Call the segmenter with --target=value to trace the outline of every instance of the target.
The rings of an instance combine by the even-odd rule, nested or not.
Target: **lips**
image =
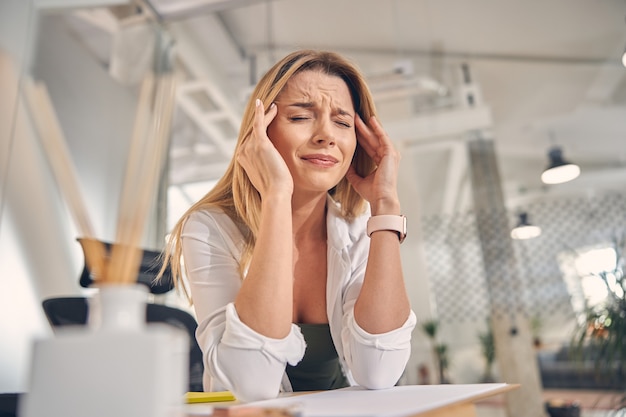
[[[300,158],[314,164],[321,166],[333,166],[339,162],[336,158],[330,155],[324,154],[308,154],[310,155],[305,155]]]

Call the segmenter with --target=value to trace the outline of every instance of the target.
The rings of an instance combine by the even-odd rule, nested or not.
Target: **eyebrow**
[[[286,105],[289,107],[293,107],[309,109],[310,109],[316,106],[313,102],[296,102]],[[353,117],[355,116],[350,112],[339,107],[335,107],[335,109],[334,109],[338,114]]]

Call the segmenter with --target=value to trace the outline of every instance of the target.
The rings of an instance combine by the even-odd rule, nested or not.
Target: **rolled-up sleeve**
[[[281,383],[287,363],[294,365],[300,361],[305,352],[305,342],[298,326],[293,325],[289,334],[283,339],[268,338],[250,329],[239,318],[233,302],[241,286],[238,260],[241,253],[241,235],[232,221],[223,213],[198,212],[191,215],[185,224],[182,236],[183,259],[198,322],[196,337],[203,354],[205,367],[204,389],[210,391],[231,390],[240,401],[251,401],[276,397],[280,391]]]
[[[359,385],[369,389],[382,389],[394,386],[403,374],[411,352],[411,336],[416,323],[416,316],[412,310],[408,318],[400,328],[381,334],[371,334],[362,329],[355,321],[352,307],[345,314],[343,319],[342,340],[344,348],[345,359],[355,381]]]
[[[332,220],[333,227],[329,229],[329,235],[336,248],[328,252],[331,272],[328,283],[330,289],[329,296],[329,316],[334,333],[335,343],[351,383],[370,389],[382,389],[394,386],[402,376],[411,354],[411,337],[417,321],[415,313],[411,310],[405,321],[400,327],[385,333],[373,334],[367,332],[357,324],[354,315],[354,306],[363,284],[369,251],[369,239],[365,233],[365,224],[370,214],[366,213],[352,222],[347,223],[338,217]]]
[[[297,325],[292,325],[290,333],[284,339],[272,339],[257,333],[240,321],[233,303],[229,303],[226,307],[215,312],[198,332],[198,337],[206,348],[205,353],[205,362],[211,378],[212,390],[231,390],[240,401],[253,401],[277,397],[279,392],[286,364],[295,365],[302,359],[305,349],[304,339]]]

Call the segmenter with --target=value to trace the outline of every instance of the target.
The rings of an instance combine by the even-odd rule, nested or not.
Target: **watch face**
[[[400,237],[400,243],[401,243],[405,240],[407,233],[407,218],[404,216],[402,216],[403,228],[403,230]]]

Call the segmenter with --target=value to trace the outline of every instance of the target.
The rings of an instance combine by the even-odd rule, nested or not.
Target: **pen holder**
[[[77,327],[57,332],[56,337],[39,340],[34,343],[29,388],[23,397],[19,408],[21,417],[61,416],[66,417],[171,417],[180,415],[188,380],[188,337],[182,330],[165,324],[146,324],[145,317],[147,293],[145,287],[136,285],[108,285],[100,288],[99,293],[89,302],[90,310],[87,327]]]

